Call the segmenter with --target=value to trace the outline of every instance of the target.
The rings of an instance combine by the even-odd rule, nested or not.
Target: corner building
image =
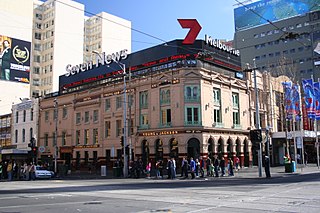
[[[182,157],[212,157],[216,155],[227,158],[238,156],[241,161],[241,166],[248,166],[252,164],[251,143],[248,137],[253,117],[252,108],[248,104],[255,105],[250,99],[250,84],[242,78],[239,57],[230,53],[210,46],[201,40],[197,40],[193,45],[182,45],[182,40],[176,40],[157,46],[131,54],[125,60],[114,61],[107,66],[103,65],[95,68],[70,75],[60,76],[59,82],[60,90],[55,96],[42,99],[40,103],[39,136],[39,146],[44,146],[45,150],[38,158],[44,161],[49,161],[54,155],[55,133],[55,114],[54,101],[58,103],[57,139],[58,157],[59,162],[68,164],[73,169],[87,168],[89,164],[97,166],[107,164],[110,168],[114,160],[122,157],[121,137],[123,133],[123,106],[127,103],[128,142],[131,148],[130,155],[131,159],[141,158],[144,163],[151,161],[154,166],[156,160],[174,157],[178,160],[177,164],[179,168]],[[124,104],[124,93],[123,70],[119,67],[122,63],[126,65],[127,97]]]

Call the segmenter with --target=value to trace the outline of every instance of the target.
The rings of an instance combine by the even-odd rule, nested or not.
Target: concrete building
[[[30,43],[32,40],[32,28],[33,6],[33,0],[18,0],[14,1],[6,0],[2,0],[0,7],[0,26],[1,24],[0,35],[0,91],[7,91],[0,94],[0,114],[3,115],[11,113],[11,105],[20,102],[20,98],[28,98],[30,89],[29,82],[29,76],[31,52]],[[24,54],[21,58],[17,53],[18,50]],[[8,45],[4,45],[6,41]]]
[[[241,59],[243,67],[248,63],[252,65],[255,58],[256,67],[260,70],[270,72],[273,76],[277,76],[285,74],[293,80],[298,80],[311,78],[312,74],[315,79],[320,77],[317,66],[313,65],[318,61],[319,54],[314,51],[318,44],[319,34],[319,27],[318,20],[315,15],[319,14],[320,4],[320,0],[315,0],[306,2],[283,0],[278,1],[266,0],[262,0],[239,7],[234,10],[235,24],[236,33],[235,31],[234,43],[235,47],[241,51]],[[272,21],[271,25],[267,20]]]
[[[88,16],[85,22],[84,43],[84,62],[95,61],[96,55],[94,52],[100,53],[105,52],[109,54],[117,51],[120,49],[127,49],[129,54],[131,51],[131,22],[127,20],[121,18],[104,12],[101,12],[95,16],[89,17]]]
[[[71,63],[76,63],[83,60],[84,17],[84,5],[70,0],[57,1],[49,0],[45,2],[39,1],[35,2],[34,10],[33,25],[34,27],[32,39],[33,51],[33,65],[31,73],[31,96],[43,96],[53,92],[58,91],[58,80],[59,76],[65,73],[66,64]]]
[[[127,87],[128,141],[132,151],[130,155],[131,159],[141,158],[145,164],[148,160],[155,164],[156,160],[174,157],[179,161],[184,157],[212,157],[217,156],[226,158],[238,156],[242,166],[249,166],[253,163],[252,146],[249,136],[249,131],[254,125],[254,95],[253,84],[251,80],[242,79],[243,75],[239,75],[240,65],[239,57],[221,49],[212,46],[198,39],[194,45],[182,48],[181,40],[175,40],[165,45],[161,45],[134,53],[117,61],[113,61],[107,66],[102,66],[73,75],[60,76],[60,95],[43,99],[40,103],[39,134],[39,146],[45,146],[45,151],[38,157],[43,161],[50,161],[54,155],[55,134],[57,133],[58,161],[64,162],[73,169],[86,168],[90,165],[99,165],[106,164],[111,167],[113,161],[122,157],[121,136],[123,136],[123,90],[124,86],[121,74],[123,70],[118,67],[120,63],[126,64],[129,74]],[[264,129],[267,125],[267,111],[264,94],[260,92],[261,107],[262,125]],[[265,82],[261,74],[257,77],[259,89],[263,91]],[[58,118],[57,123],[54,122],[54,104],[57,100]],[[278,110],[272,106],[267,109]],[[206,53],[211,53],[216,57],[212,57]],[[197,48],[200,52],[193,52]],[[276,88],[281,90],[280,86]]]

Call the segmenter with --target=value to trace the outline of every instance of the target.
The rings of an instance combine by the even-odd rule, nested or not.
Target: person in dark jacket
[[[219,165],[221,169],[221,175],[222,177],[225,176],[225,160],[223,156],[220,161],[220,165]]]
[[[214,167],[215,177],[219,177],[219,164],[220,164],[219,160],[217,156],[215,156],[214,163]]]
[[[171,159],[169,158],[168,157],[167,166],[167,172],[168,176],[167,179],[171,179],[171,167],[173,166],[172,163]]]

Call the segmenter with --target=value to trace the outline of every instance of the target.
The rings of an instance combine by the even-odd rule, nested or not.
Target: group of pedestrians
[[[10,181],[17,180],[35,180],[35,165],[32,163],[26,163],[20,164],[13,160],[7,160],[9,161],[4,161],[0,162],[0,180],[6,180]]]

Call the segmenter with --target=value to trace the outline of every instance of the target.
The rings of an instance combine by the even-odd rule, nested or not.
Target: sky
[[[209,35],[214,38],[232,40],[234,32],[234,28],[233,9],[238,6],[233,6],[238,3],[234,0],[203,0],[199,1],[183,0],[163,0],[159,1],[145,0],[74,0],[85,5],[85,11],[96,14],[103,11],[111,14],[131,21],[133,29],[138,30],[158,38],[162,40],[155,39],[136,32],[132,30],[132,52],[147,48],[162,43],[161,40],[169,41],[177,39],[183,39],[188,32],[188,29],[182,29],[177,19],[197,19],[202,27],[201,31],[197,38],[200,39],[204,39],[205,34]]]

